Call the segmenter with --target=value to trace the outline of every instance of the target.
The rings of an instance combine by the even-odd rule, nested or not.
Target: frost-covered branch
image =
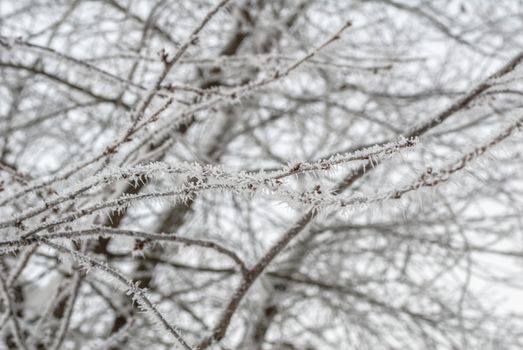
[[[137,302],[140,308],[145,312],[147,316],[150,316],[153,322],[156,322],[168,331],[173,337],[177,341],[187,350],[192,350],[192,348],[182,336],[177,329],[170,324],[158,310],[156,306],[152,303],[147,295],[146,291],[142,289],[136,284],[122,275],[121,273],[107,264],[94,258],[83,254],[60,245],[44,240],[45,244],[60,252],[69,254],[79,264],[88,271],[92,268],[94,268],[106,274],[109,279],[113,279],[115,285],[122,284],[127,295],[131,297],[133,301]]]
[[[48,240],[50,241],[68,239],[66,240],[88,238],[111,237],[126,236],[141,239],[144,245],[151,243],[164,242],[172,242],[190,246],[197,246],[214,250],[221,254],[226,255],[238,265],[243,274],[246,270],[246,265],[238,256],[235,252],[215,242],[201,239],[193,239],[179,236],[175,234],[155,233],[145,232],[136,230],[120,229],[105,227],[102,226],[89,229],[74,231],[68,231],[37,235],[27,238],[17,240],[5,241],[0,242],[0,249],[17,250],[24,246],[35,244],[39,244]]]
[[[8,316],[11,322],[11,327],[14,337],[16,343],[19,348],[24,350],[28,350],[28,349],[25,343],[25,338],[23,330],[20,325],[17,313],[15,304],[14,304],[12,292],[8,286],[2,272],[0,274],[0,292],[6,309],[5,314],[2,318],[7,321]]]
[[[153,163],[145,165],[107,171],[103,171],[99,174],[79,185],[77,189],[46,202],[39,207],[32,209],[9,220],[0,223],[0,228],[23,224],[24,220],[52,209],[58,205],[74,200],[80,195],[100,185],[108,185],[123,179],[131,184],[136,184],[145,180],[165,175],[175,175],[198,179],[200,184],[215,184],[201,189],[193,184],[185,189],[164,193],[136,195],[134,199],[171,196],[194,193],[199,191],[215,189],[233,189],[235,183],[239,191],[242,187],[254,190],[261,186],[271,189],[280,184],[279,180],[290,176],[308,172],[333,170],[338,165],[355,161],[369,160],[373,163],[378,163],[379,159],[391,155],[404,149],[414,147],[417,139],[406,139],[401,137],[396,141],[371,147],[349,153],[339,154],[313,162],[301,162],[292,164],[284,168],[267,172],[240,172],[236,173],[226,170],[219,166],[184,163],[171,165],[163,163]],[[108,204],[104,208],[125,204],[124,201],[132,200],[131,196],[115,204]],[[287,195],[296,196],[287,192]]]
[[[384,196],[381,198],[392,198],[397,199],[408,193],[416,190],[422,187],[432,187],[449,180],[452,174],[464,168],[471,162],[498,144],[523,128],[523,117],[521,117],[503,130],[489,141],[465,154],[455,161],[436,170],[431,167],[429,167],[410,185],[402,189],[394,191],[393,193]]]
[[[75,304],[82,281],[81,271],[77,270],[73,273],[73,277],[71,283],[69,296],[68,296],[63,317],[62,318],[59,328],[54,340],[53,344],[51,344],[50,349],[59,350],[65,338],[66,333],[69,328],[71,319],[73,312]]]

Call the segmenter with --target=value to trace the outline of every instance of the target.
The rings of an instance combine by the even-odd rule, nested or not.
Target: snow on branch
[[[362,160],[368,160],[373,163],[377,163],[384,157],[389,156],[402,150],[402,149],[414,147],[418,142],[418,138],[414,137],[410,138],[405,138],[401,136],[395,141],[389,142],[381,145],[377,145],[353,152],[332,155],[331,157],[312,162],[299,162],[288,166],[287,168],[271,173],[270,178],[279,179],[296,174],[308,172],[329,170],[340,164]]]
[[[412,184],[402,189],[395,191],[385,197],[391,198],[400,198],[405,194],[423,187],[432,187],[449,180],[452,174],[462,169],[469,163],[485,153],[488,150],[492,148],[516,132],[520,131],[523,127],[523,117],[521,117],[511,124],[494,137],[491,140],[467,153],[455,161],[437,170],[432,169],[432,167],[428,167]]]
[[[14,296],[5,279],[2,271],[0,274],[0,294],[4,302],[5,308],[6,309],[5,314],[6,315],[1,318],[6,320],[9,318],[11,322],[11,326],[16,344],[20,349],[27,350],[28,348],[25,343],[23,335],[23,330],[21,327],[18,317],[14,301]]]
[[[42,240],[46,245],[62,253],[68,254],[79,264],[88,271],[93,267],[105,274],[112,285],[119,286],[123,286],[124,290],[147,316],[153,324],[159,325],[166,329],[184,349],[191,350],[193,349],[182,336],[178,330],[174,326],[170,324],[151,301],[146,290],[139,287],[139,282],[135,283],[124,276],[117,270],[106,263],[95,258],[86,255],[82,253],[54,243],[47,240]]]
[[[301,162],[292,164],[281,169],[268,172],[232,172],[215,165],[201,165],[197,163],[183,163],[170,165],[166,163],[157,162],[125,168],[106,169],[83,183],[73,187],[71,191],[46,202],[40,206],[29,210],[15,217],[0,223],[0,228],[5,228],[11,226],[19,226],[24,221],[66,202],[74,200],[80,195],[100,185],[108,185],[120,180],[124,180],[132,184],[167,175],[174,175],[192,179],[192,181],[168,191],[125,195],[111,201],[95,204],[90,207],[78,210],[53,223],[44,226],[36,231],[26,234],[27,237],[36,232],[64,223],[73,221],[81,217],[106,209],[124,209],[133,202],[144,200],[171,197],[178,202],[188,202],[198,192],[213,190],[224,190],[239,194],[247,193],[251,195],[255,193],[261,193],[273,198],[287,202],[293,202],[315,207],[330,205],[336,201],[329,195],[316,188],[311,192],[305,193],[298,193],[283,188],[281,180],[286,177],[308,172],[333,170],[336,166],[354,161],[369,160],[373,163],[377,163],[384,158],[406,149],[414,147],[417,143],[417,139],[400,137],[395,141],[344,154],[339,154],[313,162]]]
[[[135,230],[112,228],[101,226],[89,229],[74,231],[67,231],[38,235],[28,238],[0,242],[0,248],[6,252],[19,249],[24,246],[43,243],[50,241],[65,239],[75,239],[90,238],[94,239],[102,237],[111,237],[124,236],[136,238],[143,240],[143,244],[161,242],[171,242],[178,243],[190,246],[196,246],[211,249],[230,258],[233,262],[237,264],[243,274],[247,270],[246,265],[238,255],[233,251],[216,242],[200,239],[194,239],[183,237],[170,233],[154,233]]]

